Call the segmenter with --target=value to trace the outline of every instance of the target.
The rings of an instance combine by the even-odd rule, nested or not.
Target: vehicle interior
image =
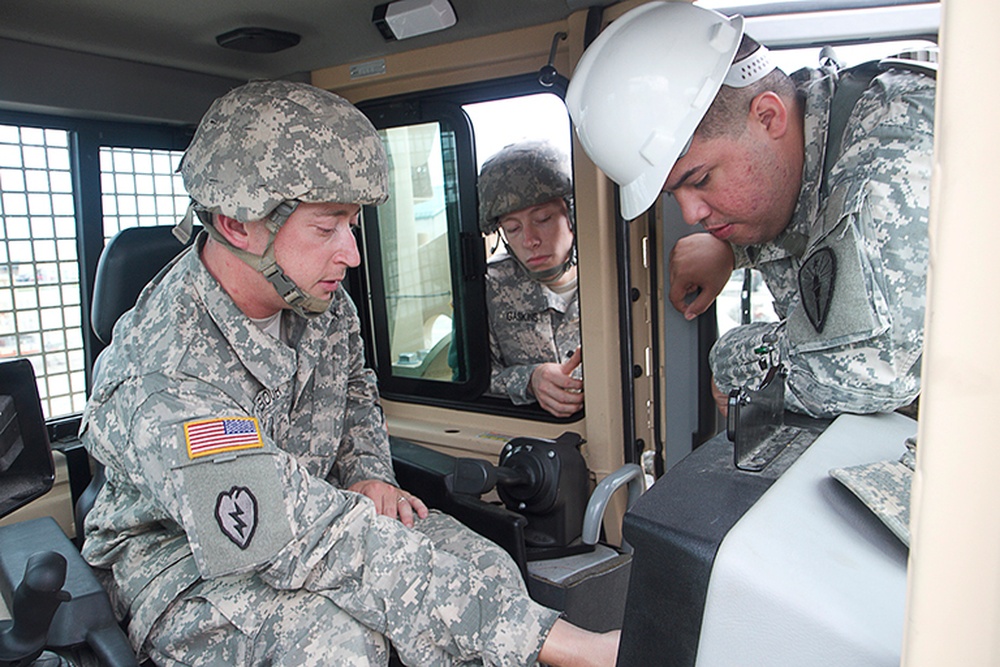
[[[394,3],[325,0],[126,3],[110,0],[6,0],[0,15],[0,365],[29,360],[55,464],[47,492],[0,519],[1,531],[47,516],[80,548],[77,505],[100,472],[76,438],[100,351],[108,344],[115,315],[103,320],[97,294],[126,285],[126,303],[146,279],[101,279],[99,266],[116,238],[130,259],[156,234],[166,239],[190,202],[176,168],[200,118],[214,99],[249,80],[279,78],[310,83],[345,97],[372,119],[390,156],[390,201],[364,210],[359,240],[362,262],[344,285],[358,307],[369,366],[376,372],[399,481],[506,547],[525,574],[533,597],[598,630],[625,626],[619,664],[725,664],[742,643],[767,633],[779,647],[793,646],[786,629],[798,623],[836,665],[877,654],[876,664],[990,664],[1000,652],[994,630],[1000,615],[1000,592],[994,591],[1000,543],[981,529],[1000,519],[1000,500],[988,473],[998,456],[981,424],[996,400],[989,369],[997,368],[989,294],[966,301],[967,285],[985,285],[997,228],[979,195],[993,185],[987,160],[1000,141],[987,112],[996,93],[985,85],[987,28],[1000,24],[1000,9],[918,0],[699,0],[698,4],[746,18],[746,31],[768,46],[785,71],[816,65],[828,45],[847,66],[911,50],[941,50],[932,227],[933,265],[919,422],[843,419],[830,437],[887,452],[918,428],[922,452],[914,488],[914,539],[906,551],[873,527],[862,532],[885,577],[855,579],[867,592],[841,607],[827,605],[832,592],[819,586],[813,598],[764,582],[754,595],[794,602],[754,608],[746,618],[704,623],[705,608],[721,609],[707,580],[772,582],[768,570],[710,570],[729,529],[781,479],[795,458],[754,476],[732,471],[713,479],[690,472],[691,466],[729,466],[732,447],[712,397],[708,351],[721,333],[740,324],[775,318],[759,273],[737,270],[714,307],[689,323],[667,301],[669,251],[688,232],[674,200],[664,196],[649,212],[630,222],[621,219],[616,186],[592,163],[578,141],[562,98],[584,50],[609,23],[643,2],[576,0],[400,0]],[[545,138],[572,155],[585,408],[567,419],[489,392],[489,350],[483,275],[499,243],[478,231],[476,178],[482,163],[505,144]],[[528,447],[560,458],[567,504],[537,512],[497,479],[497,470],[524,460]],[[831,630],[827,618],[884,591],[887,607],[871,606],[867,613],[888,619],[869,644],[863,622]],[[802,664],[797,655],[764,644],[765,664]],[[20,560],[0,590],[8,601],[24,572]],[[824,546],[796,550],[822,569]],[[834,510],[865,522],[862,510],[846,501]],[[553,570],[582,552],[585,562],[570,573]],[[782,615],[809,600],[818,614]],[[675,594],[690,579],[703,589],[698,595]],[[937,222],[952,215],[966,221],[962,231]],[[831,424],[809,422],[802,429],[824,434]],[[760,519],[765,525],[798,525],[782,517]],[[801,581],[822,578],[824,570],[804,569]],[[6,441],[0,443],[0,475],[6,467]],[[142,261],[154,274],[166,259]],[[714,523],[709,536],[688,529]],[[791,527],[782,544],[799,544]]]

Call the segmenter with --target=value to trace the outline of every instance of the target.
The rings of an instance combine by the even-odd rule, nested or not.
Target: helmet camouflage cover
[[[338,95],[306,84],[286,81],[257,81],[241,86],[215,101],[203,118],[179,166],[187,191],[203,211],[219,213],[243,222],[265,218],[284,201],[380,204],[388,198],[387,158],[377,131],[360,111]]]
[[[483,234],[490,234],[497,230],[501,217],[509,213],[550,201],[556,198],[568,198],[572,196],[572,183],[568,156],[551,144],[544,141],[527,141],[506,146],[483,164],[478,178],[479,211],[479,225]]]

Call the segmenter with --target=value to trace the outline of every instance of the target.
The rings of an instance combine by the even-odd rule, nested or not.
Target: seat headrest
[[[91,312],[91,325],[97,337],[105,344],[110,343],[114,324],[122,314],[133,307],[142,288],[172,259],[186,247],[173,235],[171,226],[135,227],[122,230],[108,242],[101,255],[96,272]],[[197,236],[198,227],[192,237]]]

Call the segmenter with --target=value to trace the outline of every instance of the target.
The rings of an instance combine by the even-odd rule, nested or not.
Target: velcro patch
[[[183,427],[188,456],[191,459],[239,450],[264,447],[257,418],[238,416],[194,421],[184,423]]]
[[[293,535],[285,498],[286,482],[282,476],[280,460],[275,454],[251,452],[228,458],[203,459],[177,469],[183,490],[185,525],[194,556],[203,575],[208,578],[251,570],[269,562],[286,545]]]

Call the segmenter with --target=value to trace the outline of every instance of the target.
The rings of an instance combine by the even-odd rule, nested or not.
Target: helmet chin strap
[[[568,271],[577,264],[577,259],[575,243],[572,247],[565,261],[547,269],[536,271],[531,269],[520,259],[504,238],[504,244],[507,251],[525,271],[531,279],[544,285],[548,285],[557,281]]]
[[[279,229],[294,211],[298,202],[284,201],[265,220],[265,225],[270,234],[268,243],[263,254],[259,255],[234,247],[211,223],[204,225],[211,237],[223,245],[238,258],[265,277],[294,312],[306,318],[313,318],[325,312],[332,303],[332,299],[322,299],[308,294],[287,277],[275,258],[274,249],[274,240]]]

